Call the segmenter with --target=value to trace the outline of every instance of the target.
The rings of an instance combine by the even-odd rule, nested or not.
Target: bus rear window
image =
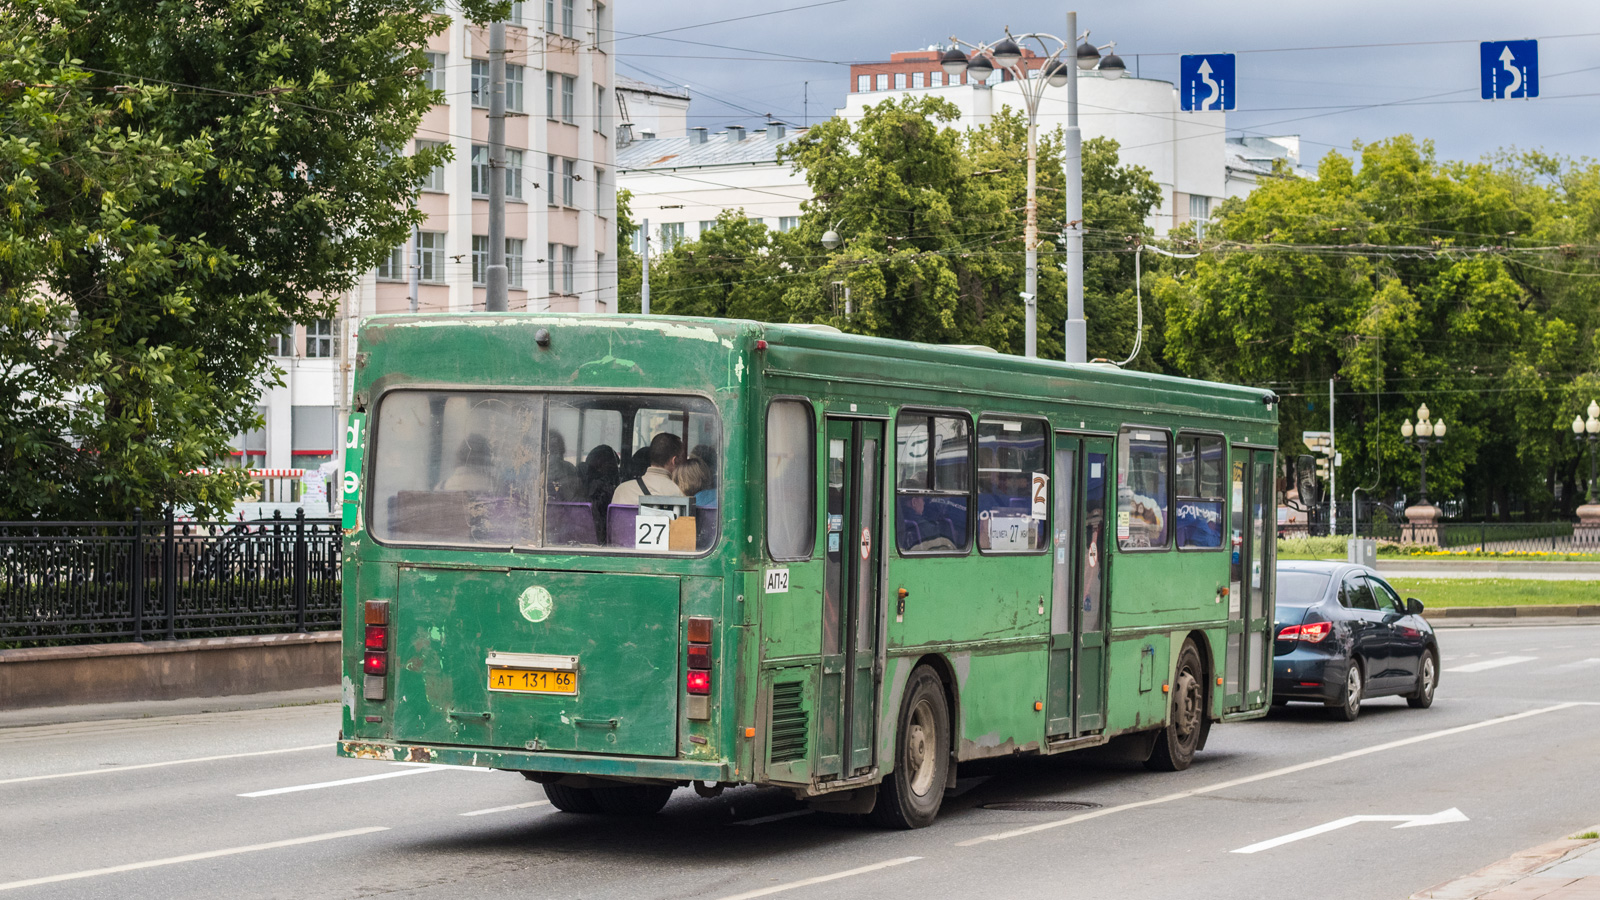
[[[369,482],[369,520],[374,538],[388,542],[458,545],[485,548],[618,548],[651,553],[694,553],[709,548],[718,534],[720,421],[711,402],[695,396],[542,394],[537,392],[396,390],[381,398],[373,431],[376,456]]]

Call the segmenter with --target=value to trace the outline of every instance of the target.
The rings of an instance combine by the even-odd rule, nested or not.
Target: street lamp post
[[[1597,500],[1596,483],[1597,478],[1596,453],[1600,446],[1600,404],[1592,399],[1587,408],[1588,417],[1586,421],[1580,416],[1575,418],[1571,425],[1575,441],[1588,444],[1590,468],[1585,504],[1579,507],[1577,511],[1580,521],[1575,531],[1575,538],[1580,538],[1583,543],[1600,543],[1600,500]]]
[[[1086,332],[1083,315],[1082,280],[1081,141],[1077,125],[1076,80],[1078,68],[1099,68],[1103,76],[1114,79],[1126,72],[1124,62],[1113,53],[1102,59],[1098,47],[1076,44],[1076,13],[1068,13],[1068,32],[1075,37],[1073,44],[1048,33],[1011,34],[1008,28],[999,42],[973,44],[951,36],[953,46],[941,55],[941,66],[954,82],[965,72],[969,83],[981,88],[996,68],[1009,72],[1021,91],[1028,116],[1025,239],[1025,282],[1021,295],[1025,303],[1026,321],[1025,356],[1037,357],[1037,112],[1046,85],[1068,88],[1068,123],[1065,156],[1069,310],[1066,328],[1066,359],[1070,362],[1086,362]],[[1021,47],[1029,42],[1039,45],[1041,56],[1026,58]],[[1069,47],[1074,49],[1076,65],[1066,64],[1059,59]],[[1040,77],[1030,75],[1030,62],[1040,63],[1031,67]],[[970,55],[960,50],[960,45],[971,49]]]
[[[1443,444],[1447,428],[1443,419],[1431,420],[1428,408],[1424,402],[1417,410],[1417,421],[1414,427],[1408,417],[1401,427],[1402,443],[1419,448],[1421,459],[1419,496],[1416,503],[1406,508],[1405,515],[1411,527],[1413,542],[1437,544],[1439,539],[1438,527],[1439,509],[1430,502],[1427,495],[1426,464],[1429,447]]]

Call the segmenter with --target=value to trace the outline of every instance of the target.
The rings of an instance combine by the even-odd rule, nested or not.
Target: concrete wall
[[[0,650],[0,709],[223,696],[334,685],[340,683],[340,632],[320,632],[308,634],[279,634],[188,640]]]

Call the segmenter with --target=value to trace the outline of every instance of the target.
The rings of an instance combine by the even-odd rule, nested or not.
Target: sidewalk
[[[138,701],[0,710],[0,729],[117,719],[138,719],[317,704],[337,704],[340,699],[340,688],[336,686],[323,687],[227,696],[170,700]]]
[[[1600,839],[1568,839],[1555,841],[1522,851],[1472,873],[1413,894],[1409,900],[1595,900],[1600,897]],[[1598,825],[1575,833],[1592,833],[1600,829]]]

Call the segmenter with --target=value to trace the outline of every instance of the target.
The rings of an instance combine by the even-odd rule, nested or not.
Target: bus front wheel
[[[1199,651],[1192,641],[1185,641],[1179,655],[1174,677],[1168,724],[1157,737],[1153,754],[1145,764],[1147,768],[1159,771],[1180,771],[1189,767],[1198,748],[1208,712],[1205,702],[1205,672]]]
[[[880,826],[901,829],[922,828],[933,823],[942,802],[950,761],[950,715],[942,682],[930,667],[920,665],[909,678],[899,717],[896,744],[895,769],[881,785],[871,819]]]

